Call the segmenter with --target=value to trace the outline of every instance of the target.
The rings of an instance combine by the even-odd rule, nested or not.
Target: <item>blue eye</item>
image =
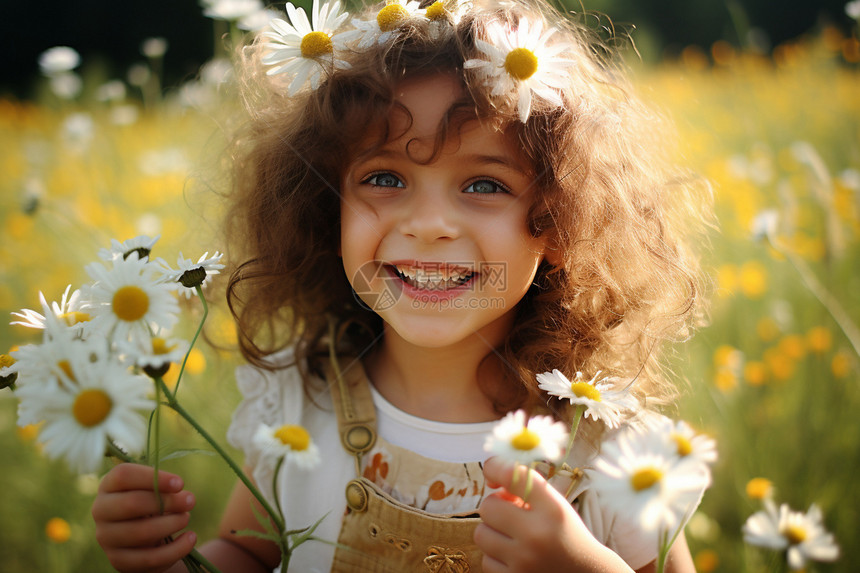
[[[405,186],[401,180],[396,176],[388,172],[380,172],[371,175],[362,181],[362,183],[381,187],[390,187],[401,188]]]
[[[465,188],[463,192],[468,193],[484,194],[507,193],[511,193],[505,186],[500,183],[490,179],[481,179],[476,181],[475,181]]]

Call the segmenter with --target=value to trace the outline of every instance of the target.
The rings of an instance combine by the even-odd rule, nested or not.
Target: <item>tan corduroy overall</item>
[[[372,448],[376,440],[376,416],[368,381],[361,368],[352,368],[341,376],[328,372],[342,444],[355,458],[356,476],[346,486],[347,509],[343,520],[331,572],[336,573],[358,572],[379,573],[395,573],[418,572],[449,573],[480,572],[482,555],[473,542],[473,532],[480,520],[476,513],[436,515],[403,504],[389,496],[375,484],[361,475],[361,456]]]

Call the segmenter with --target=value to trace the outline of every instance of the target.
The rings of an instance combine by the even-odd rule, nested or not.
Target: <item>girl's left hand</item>
[[[532,470],[531,489],[526,497],[525,492],[529,467],[514,465],[497,458],[491,458],[484,464],[484,473],[488,486],[503,488],[484,499],[479,510],[483,522],[475,529],[474,540],[483,553],[483,569],[486,573],[548,571],[632,571],[619,556],[598,542],[588,530],[570,503],[539,474]]]

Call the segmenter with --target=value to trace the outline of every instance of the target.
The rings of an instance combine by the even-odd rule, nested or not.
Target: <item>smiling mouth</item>
[[[476,276],[475,272],[469,269],[460,267],[456,268],[446,268],[442,265],[435,266],[431,269],[404,265],[389,265],[394,274],[409,286],[418,289],[434,291],[443,291],[463,286]]]

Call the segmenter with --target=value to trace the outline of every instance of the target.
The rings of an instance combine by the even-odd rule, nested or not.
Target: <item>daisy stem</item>
[[[667,543],[668,532],[666,531],[660,533],[660,544],[659,549],[656,569],[657,573],[664,573],[666,561],[667,554],[671,543]]]
[[[563,460],[568,460],[571,453],[578,428],[585,409],[585,405],[578,404],[575,409],[571,423],[570,433],[568,445],[565,452]]]
[[[283,533],[285,529],[285,524],[278,511],[271,506],[253,482],[247,477],[242,469],[220,445],[179,403],[167,388],[162,379],[158,378],[157,382],[167,398],[167,405],[176,412],[198,432],[221,457],[257,500],[275,523],[279,533]]]
[[[159,515],[164,514],[164,502],[160,492],[159,485],[160,434],[161,389],[164,384],[160,377],[156,379],[155,390],[156,395],[155,400],[156,405],[154,412],[154,453],[151,457],[154,474],[153,480],[154,482],[154,491],[158,501]]]
[[[527,474],[525,488],[523,498],[522,498],[524,503],[527,503],[531,490],[533,486],[533,470],[537,462],[532,462],[527,468]]]
[[[129,463],[133,463],[137,461],[126,453],[120,448],[112,441],[108,441],[108,452],[113,456],[119,459],[124,462]]]
[[[220,570],[195,549],[192,549],[191,553],[188,556],[203,567],[207,571],[211,573],[221,573]]]
[[[275,469],[272,480],[272,489],[276,508],[281,519],[285,523],[286,521],[283,513],[280,504],[277,480],[285,460],[285,456],[281,456],[278,460]]]
[[[203,307],[203,315],[196,331],[192,339],[188,350],[186,353],[182,363],[175,387],[174,394],[178,391],[180,382],[181,382],[188,358],[201,332],[209,313],[208,304],[203,294],[201,285],[197,285],[195,288],[199,299],[200,299]]]

